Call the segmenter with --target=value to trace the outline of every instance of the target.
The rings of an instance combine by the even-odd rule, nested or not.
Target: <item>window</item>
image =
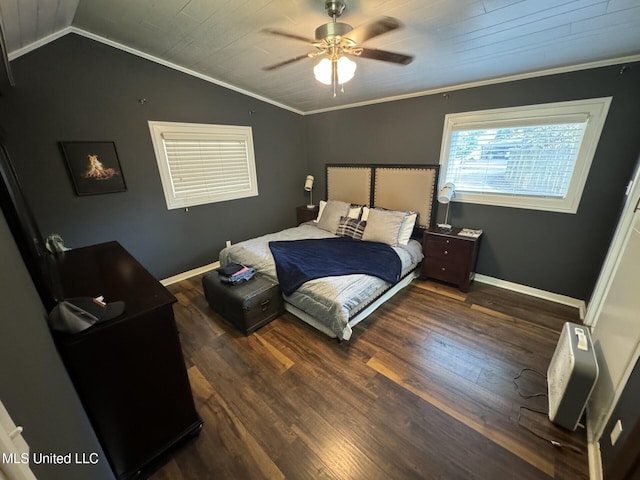
[[[455,201],[554,211],[569,213],[576,213],[589,170],[611,101],[610,97],[604,98],[446,115],[445,120],[441,156],[441,186],[448,181],[455,185]]]
[[[251,127],[237,126],[176,123],[149,121],[149,126],[168,209],[173,209],[259,195],[258,194]]]

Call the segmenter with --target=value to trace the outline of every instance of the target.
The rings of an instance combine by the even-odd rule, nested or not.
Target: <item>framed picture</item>
[[[126,191],[126,186],[114,142],[60,142],[75,190],[77,195],[88,195],[109,193]]]

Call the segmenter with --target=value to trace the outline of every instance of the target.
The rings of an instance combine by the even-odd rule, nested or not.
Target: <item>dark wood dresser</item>
[[[116,241],[67,251],[58,258],[57,269],[64,298],[104,296],[105,302],[125,301],[125,312],[117,318],[96,324],[75,335],[55,334],[56,344],[117,479],[128,479],[146,476],[171,448],[200,432],[202,421],[196,412],[173,313],[174,296],[163,286]]]
[[[462,228],[454,228],[449,232],[442,231],[437,228],[425,230],[423,240],[423,251],[424,257],[421,267],[421,279],[431,278],[456,285],[463,292],[467,292],[474,277],[480,240],[480,237],[466,237],[458,235]]]

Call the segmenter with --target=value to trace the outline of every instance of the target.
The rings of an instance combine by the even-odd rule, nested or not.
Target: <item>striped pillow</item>
[[[341,236],[346,236],[358,240],[362,239],[363,234],[366,226],[367,221],[360,221],[356,219],[346,216],[342,216],[340,219],[337,230],[336,231],[336,235]]]

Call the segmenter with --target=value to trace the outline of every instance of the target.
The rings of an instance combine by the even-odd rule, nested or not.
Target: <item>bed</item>
[[[314,245],[330,245],[332,249],[350,247],[349,258],[377,255],[375,248],[380,248],[380,254],[393,256],[398,270],[395,279],[376,273],[345,273],[308,279],[295,288],[287,286],[284,298],[286,310],[327,335],[349,341],[354,326],[363,320],[388,299],[418,276],[418,266],[422,259],[422,231],[433,224],[438,170],[438,165],[405,165],[387,166],[365,165],[326,165],[327,202],[321,202],[321,211],[318,219],[301,225],[234,244],[220,251],[220,262],[222,266],[233,262],[249,266],[265,276],[276,281],[284,279],[281,255],[286,255],[289,249],[307,242],[312,249]],[[354,249],[368,247],[374,247],[371,253],[353,254]],[[392,258],[383,256],[385,262],[370,262],[387,265]]]

